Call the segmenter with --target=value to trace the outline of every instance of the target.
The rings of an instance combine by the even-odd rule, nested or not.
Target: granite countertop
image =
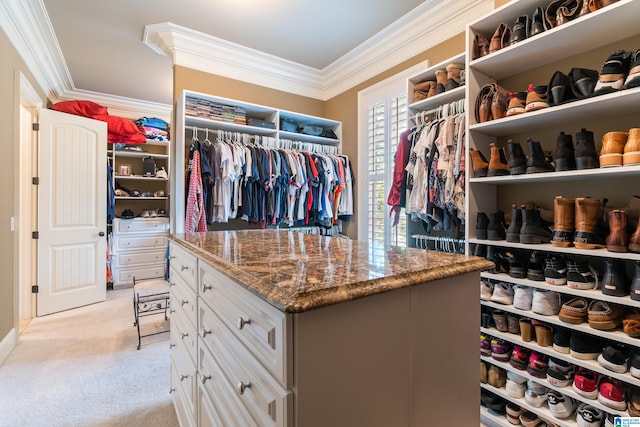
[[[283,311],[290,312],[301,312],[370,295],[489,268],[494,265],[484,258],[411,248],[404,248],[392,246],[372,248],[365,242],[346,239],[270,229],[178,234],[170,236],[171,241],[191,251],[215,268]]]

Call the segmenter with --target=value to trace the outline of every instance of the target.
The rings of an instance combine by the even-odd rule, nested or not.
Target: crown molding
[[[492,10],[494,6],[494,0],[458,0],[454,2],[439,0],[427,0],[415,9],[322,70],[306,66],[272,55],[170,23],[151,24],[145,27],[143,42],[159,53],[164,54],[171,58],[174,64],[222,76],[321,100],[327,100],[387,70],[464,31],[467,23]]]
[[[107,94],[79,89],[74,89],[64,92],[64,98],[57,99],[59,100],[72,99],[81,99],[90,100],[108,108],[109,115],[124,117],[133,119],[137,119],[142,115],[149,117],[157,117],[169,122],[171,121],[172,111],[172,105]]]

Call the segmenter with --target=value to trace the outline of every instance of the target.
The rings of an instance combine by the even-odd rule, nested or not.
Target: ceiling
[[[354,49],[423,3],[421,0],[249,0],[122,0],[97,1],[75,0],[40,0],[45,7],[73,85],[77,89],[167,104],[172,104],[172,59],[150,48],[142,39],[147,24],[170,23],[312,68],[322,70],[348,55]]]

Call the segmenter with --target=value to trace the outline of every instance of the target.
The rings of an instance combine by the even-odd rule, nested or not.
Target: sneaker
[[[528,388],[526,392],[524,397],[526,402],[533,407],[538,408],[542,407],[547,401],[547,393],[548,391],[546,387],[542,387],[542,390],[538,389],[539,390]]]
[[[590,405],[586,403],[583,403],[578,406],[576,413],[576,419],[578,427],[600,427],[604,418],[604,412],[600,409],[594,406]]]
[[[630,65],[630,69],[627,77],[624,84],[623,88],[626,89],[634,88],[640,86],[640,49],[633,54],[633,59]]]
[[[168,175],[164,167],[161,167],[160,169],[156,171],[156,175],[155,176],[156,178],[167,179],[168,177]]]
[[[487,279],[481,279],[480,284],[480,296],[481,300],[490,301],[493,293],[494,288],[494,284]]]
[[[589,303],[588,310],[588,322],[590,327],[599,330],[613,330],[622,324],[623,311],[620,307],[614,304],[611,304],[605,301],[593,300]]]
[[[534,86],[533,84],[530,84],[528,88],[528,94],[527,92],[525,111],[530,112],[549,107],[547,100],[547,86],[545,85]]]
[[[566,261],[564,256],[560,254],[549,254],[545,260],[545,264],[544,275],[546,283],[553,285],[565,285],[567,282],[567,271]]]
[[[531,255],[528,261],[527,268],[527,279],[534,281],[545,281],[544,271],[545,269],[545,257],[544,255],[534,251]]]
[[[587,314],[588,303],[586,299],[580,297],[576,297],[563,304],[560,310],[559,315],[559,320],[567,323],[576,324],[581,324],[587,320],[588,312]]]
[[[582,360],[596,360],[601,352],[603,347],[602,342],[599,338],[588,334],[576,331],[572,331],[570,338],[570,353],[572,357]]]
[[[545,425],[535,413],[526,411],[520,415],[519,420],[522,425],[526,427],[539,427]],[[546,402],[546,395],[545,400]]]
[[[529,358],[529,362],[526,369],[529,374],[538,378],[546,378],[546,372],[548,368],[548,355],[540,353],[533,351]]]
[[[515,345],[511,354],[510,360],[509,361],[510,365],[517,369],[521,370],[525,370],[527,366],[531,354],[531,350],[525,347],[519,345]]]
[[[599,388],[598,401],[604,405],[615,410],[624,411],[627,407],[625,396],[624,388],[621,382],[618,380],[606,377],[601,382]]]
[[[489,357],[491,356],[491,337],[485,334],[480,334],[480,343],[481,355]]]
[[[121,218],[124,219],[131,219],[135,217],[135,216],[132,210],[130,209],[124,209],[122,213],[121,214]]]
[[[560,359],[550,357],[546,377],[550,384],[557,387],[565,387],[572,384],[575,370],[575,366]]]
[[[526,102],[527,92],[524,91],[520,92],[515,92],[509,93],[510,99],[507,109],[506,116],[512,116],[524,113],[525,111],[525,106]]]
[[[509,305],[513,304],[514,296],[514,292],[511,284],[503,282],[499,282],[494,285],[494,289],[493,293],[491,297],[491,301],[502,304]]]
[[[491,357],[496,360],[502,362],[508,362],[510,358],[511,354],[511,345],[508,341],[498,338],[494,337],[491,341]]]
[[[560,310],[560,295],[558,292],[541,289],[535,289],[533,293],[532,304],[532,311],[535,313],[548,316],[558,314]]]
[[[577,406],[576,400],[559,392],[551,389],[548,393],[548,404],[551,414],[555,417],[559,419],[564,419],[569,417],[573,413]]]
[[[589,290],[598,288],[599,285],[597,271],[590,265],[583,261],[574,261],[570,260],[566,262],[568,267],[567,278],[567,286],[572,289]]]
[[[524,412],[521,407],[513,403],[509,402],[506,407],[506,413],[507,421],[511,424],[516,425],[520,425],[520,416]]]
[[[569,329],[560,327],[556,327],[553,338],[553,349],[558,352],[564,354],[570,354],[570,338],[571,334]]]
[[[523,310],[531,310],[532,305],[533,293],[533,288],[527,286],[521,285],[513,286],[514,291],[513,306],[518,309]]]
[[[605,368],[614,372],[622,374],[626,372],[629,358],[628,350],[623,345],[608,345],[603,349],[601,354],[597,358],[598,363]]]
[[[594,95],[599,95],[617,91],[622,89],[626,78],[630,68],[632,56],[632,51],[617,50],[610,55],[606,60],[603,65],[600,72],[598,81],[594,89]]]
[[[507,376],[505,388],[507,394],[512,397],[517,398],[523,398],[527,389],[526,384],[527,379],[523,376],[511,371],[507,372]]]
[[[633,354],[629,360],[629,371],[632,376],[640,379],[640,354]]]
[[[574,391],[585,398],[595,400],[598,395],[598,383],[601,375],[596,372],[580,367],[575,374],[572,387]]]

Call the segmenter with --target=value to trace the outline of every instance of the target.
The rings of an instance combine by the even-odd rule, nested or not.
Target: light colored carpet
[[[141,350],[136,350],[137,336],[133,322],[132,289],[108,291],[108,301],[56,314],[33,319],[20,337],[19,343],[0,368],[0,427],[80,427],[91,426],[110,427],[131,426],[176,427],[178,423],[170,396],[169,333],[143,338]],[[146,331],[168,327],[161,315],[143,318],[141,322]]]

